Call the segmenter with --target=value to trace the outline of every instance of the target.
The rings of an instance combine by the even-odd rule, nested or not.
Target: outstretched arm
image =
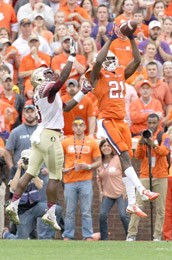
[[[133,60],[129,63],[125,69],[125,79],[127,79],[135,72],[141,61],[141,58],[138,47],[137,46],[133,36],[129,36],[132,37],[128,39],[130,39],[130,41],[132,48]]]
[[[100,71],[102,66],[103,61],[105,60],[110,46],[113,40],[117,39],[118,37],[115,33],[115,23],[112,29],[112,33],[111,36],[106,42],[99,53],[96,59],[96,62],[94,66],[93,65],[93,69],[90,73],[90,81],[93,88],[95,88],[96,85],[98,80]]]

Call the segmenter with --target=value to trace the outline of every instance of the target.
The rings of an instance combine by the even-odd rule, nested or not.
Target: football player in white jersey
[[[70,55],[66,64],[61,73],[56,81],[53,81],[54,74],[52,70],[45,68],[40,68],[34,71],[31,77],[31,82],[35,88],[34,93],[34,103],[37,109],[38,121],[38,127],[33,134],[31,138],[32,145],[30,158],[29,159],[29,164],[27,172],[21,177],[19,181],[11,202],[6,209],[6,211],[12,221],[16,224],[21,224],[18,215],[18,206],[21,196],[29,182],[35,177],[37,176],[44,161],[49,173],[49,181],[47,187],[47,211],[43,217],[42,216],[43,221],[51,225],[56,230],[61,230],[61,229],[56,220],[55,211],[57,196],[57,187],[58,181],[62,179],[62,167],[64,159],[63,150],[60,141],[61,131],[64,126],[63,111],[68,112],[81,100],[83,96],[91,90],[90,84],[86,80],[82,85],[81,89],[71,100],[66,103],[62,102],[58,92],[66,81],[71,71],[76,54],[74,42],[71,37],[70,44]]]

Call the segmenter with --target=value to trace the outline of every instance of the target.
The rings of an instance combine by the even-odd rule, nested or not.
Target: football
[[[137,28],[137,24],[136,21],[132,20],[129,20],[121,24],[120,29],[121,33],[126,36],[129,36],[133,34]]]

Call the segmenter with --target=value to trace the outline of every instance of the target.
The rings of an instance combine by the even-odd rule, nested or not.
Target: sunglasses
[[[33,109],[35,109],[35,106],[33,105],[26,105],[24,108],[24,110],[26,110],[30,108]]]
[[[72,123],[75,124],[85,124],[83,120],[76,120]]]

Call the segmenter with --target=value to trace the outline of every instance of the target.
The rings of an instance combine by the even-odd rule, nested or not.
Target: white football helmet
[[[107,54],[106,59],[102,64],[103,68],[108,71],[113,72],[116,68],[118,65],[118,59],[116,55],[114,55],[114,53],[109,50]]]
[[[35,70],[34,71],[31,76],[31,83],[34,87],[35,88],[39,85],[45,81],[50,81],[52,80],[48,77],[48,73],[49,74],[53,75],[53,71],[51,69],[43,67],[42,67],[40,68],[39,68]]]

